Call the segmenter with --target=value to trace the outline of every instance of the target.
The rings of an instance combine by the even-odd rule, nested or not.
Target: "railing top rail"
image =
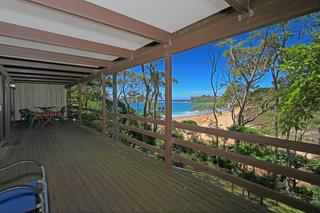
[[[256,136],[234,131],[211,128],[198,126],[194,126],[186,124],[184,124],[174,121],[173,123],[173,127],[187,130],[194,131],[207,134],[214,135],[222,137],[231,138],[237,140],[241,140],[245,141],[259,144],[264,145],[278,147],[293,150],[309,153],[320,155],[320,145],[302,142],[295,142],[290,140],[274,138],[263,136]]]
[[[195,151],[199,151],[207,154],[214,155],[239,162],[249,165],[254,166],[267,171],[274,172],[278,174],[295,178],[299,180],[306,181],[306,182],[320,186],[320,176],[309,172],[294,169],[280,165],[274,164],[271,162],[260,160],[247,156],[235,153],[222,150],[215,148],[193,143],[176,138],[173,138],[172,141],[175,144],[189,148]]]

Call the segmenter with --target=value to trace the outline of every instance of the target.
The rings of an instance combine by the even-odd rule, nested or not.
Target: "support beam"
[[[78,119],[80,124],[81,124],[83,123],[82,118],[82,84],[78,84],[78,114],[79,112]]]
[[[111,10],[96,5],[85,1],[73,0],[67,0],[69,1],[61,0],[54,0],[56,1],[48,0],[25,0],[25,1],[36,4],[53,9],[76,16],[83,18],[122,30],[131,33],[141,36],[163,43],[168,43],[169,39],[170,33],[166,31],[145,23],[134,19]]]
[[[226,2],[232,6],[232,8],[233,8],[237,11],[242,12],[240,13],[245,13],[249,12],[250,0],[225,0]]]
[[[44,31],[30,28],[12,24],[3,22],[0,22],[0,36],[6,36],[26,40],[61,46],[93,52],[115,56],[126,58],[129,58],[132,51],[127,49],[104,44],[86,40],[76,38],[62,35],[54,33]]]
[[[260,1],[260,4],[256,4],[252,9],[254,11],[254,15],[247,14],[243,14],[239,12],[223,11],[204,20],[188,27],[181,31],[174,33],[172,37],[172,44],[170,50],[172,54],[187,50],[236,35],[254,30],[258,28],[288,20],[297,17],[316,11],[320,10],[320,1],[318,0],[299,1],[285,0],[278,0],[276,1]],[[239,15],[241,15],[241,20],[239,20]]]
[[[12,79],[17,78],[22,78],[29,79],[27,78],[42,79],[49,79],[62,80],[66,80],[75,81],[80,78],[78,77],[65,77],[57,76],[41,75],[24,74],[18,73],[14,73],[10,74],[10,75]]]
[[[165,57],[165,165],[166,169],[171,170],[172,168],[172,56],[168,53],[170,52],[166,52]]]
[[[25,78],[15,77],[11,79],[14,81],[21,81],[36,82],[54,82],[65,83],[65,84],[73,82],[72,80],[68,80],[52,79],[47,79],[31,78]]]
[[[106,115],[107,117],[106,112],[106,81],[105,76],[102,72],[101,75],[101,101],[102,101],[101,105],[102,109],[101,108],[102,114],[102,135],[106,135],[106,128],[107,120]]]
[[[42,84],[57,85],[65,85],[69,83],[59,82],[53,82],[49,81],[51,82],[45,81],[29,81],[21,80],[17,80],[15,81],[14,82],[14,83],[18,83],[31,84]]]
[[[77,66],[64,65],[49,63],[33,61],[24,60],[18,59],[0,58],[0,65],[14,66],[18,67],[31,68],[41,69],[52,70],[58,70],[62,71],[75,72],[89,74],[94,74],[99,71],[99,69],[89,68]]]
[[[118,115],[117,117],[118,111],[118,104],[117,87],[117,75],[116,73],[112,75],[112,79],[113,83],[112,82],[113,90],[113,139],[117,141],[118,139]]]
[[[56,76],[73,77],[83,78],[87,76],[87,74],[69,72],[59,71],[49,71],[34,69],[15,68],[9,68],[5,67],[4,70],[5,71],[9,74],[15,74],[19,73],[24,74],[44,75]]]
[[[66,111],[68,120],[71,116],[70,113],[71,101],[70,103],[71,95],[71,88],[67,88],[67,104]]]
[[[100,66],[108,66],[109,62],[105,60],[85,57],[65,54],[47,51],[24,48],[6,45],[0,45],[0,55],[3,56],[9,56],[19,57],[37,60],[38,59],[48,61],[52,61],[58,63],[67,63],[79,65]]]

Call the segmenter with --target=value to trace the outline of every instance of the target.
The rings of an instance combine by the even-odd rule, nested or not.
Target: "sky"
[[[173,61],[172,68],[173,78],[176,78],[178,80],[178,84],[173,84],[173,100],[189,100],[191,97],[205,95],[212,95],[210,83],[210,76],[211,68],[210,61],[208,56],[208,52],[211,47],[215,51],[219,51],[222,56],[224,49],[220,47],[218,48],[214,46],[215,42],[207,45],[202,46],[180,53],[173,55]],[[272,81],[270,72],[263,77],[260,83],[260,87],[268,87],[272,86]],[[310,25],[310,20],[308,20],[298,22],[292,21],[292,34],[296,30],[307,25]],[[219,62],[221,65],[221,69],[226,69],[225,62],[226,64],[226,59],[221,56]],[[294,38],[289,42],[289,46],[301,43],[301,40]],[[302,43],[308,43],[311,39],[310,35],[308,35],[303,37]],[[240,40],[248,34],[246,33],[233,37]],[[140,68],[136,67],[129,70],[139,72]],[[164,71],[164,63],[158,69]],[[220,95],[223,93],[223,89],[217,94]]]

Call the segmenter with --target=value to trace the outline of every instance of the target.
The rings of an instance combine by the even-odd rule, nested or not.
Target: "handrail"
[[[173,123],[173,127],[176,128],[208,134],[218,136],[230,138],[237,140],[242,140],[259,144],[264,145],[278,147],[293,150],[309,153],[320,155],[320,145],[302,142],[295,142],[290,140],[274,138],[263,136],[258,136],[246,134],[244,133],[227,130],[218,129],[199,126],[195,126],[186,124],[184,124],[174,121]]]
[[[198,163],[187,159],[177,155],[173,153],[172,158],[175,162],[183,163],[182,164],[188,165],[194,168],[208,173],[217,177],[235,184],[246,188],[252,192],[269,197],[298,209],[308,212],[319,212],[320,208],[309,204],[303,201],[271,189],[266,187],[236,176],[204,165]]]
[[[40,195],[41,199],[44,199],[45,204],[46,204],[43,209],[45,213],[49,213],[49,208],[48,193],[48,189],[46,177],[46,172],[44,167],[43,164],[37,161],[33,160],[22,160],[8,165],[2,168],[0,168],[0,172],[3,172],[10,169],[23,164],[30,164],[34,165],[39,166],[42,172],[42,177],[40,182],[43,184],[43,188],[44,198]],[[20,185],[20,187],[23,186],[25,185]],[[43,201],[42,204],[43,206]]]
[[[311,183],[320,186],[320,175],[313,174],[305,171],[297,170],[287,167],[279,165],[274,164],[270,162],[255,159],[250,157],[235,153],[226,151],[220,150],[216,148],[210,147],[204,145],[192,143],[188,141],[183,140],[176,138],[172,139],[173,144],[182,146],[193,149],[195,151],[199,151],[204,153],[213,155],[226,158],[227,159],[232,160],[243,163],[247,165],[255,166],[262,169],[282,175],[291,177]]]
[[[37,166],[41,168],[42,172],[42,178],[45,182],[46,180],[46,173],[44,167],[40,162],[33,160],[21,160],[23,161],[19,161],[8,165],[2,168],[0,168],[0,172],[2,172],[19,165],[26,164],[32,164]]]

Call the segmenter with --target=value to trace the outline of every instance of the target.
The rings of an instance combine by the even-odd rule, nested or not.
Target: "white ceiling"
[[[4,36],[0,36],[0,44],[8,45],[13,46],[26,48],[40,50],[53,52],[66,54],[70,55],[87,57],[92,58],[107,60],[113,60],[117,58],[113,56],[87,51],[76,49],[65,47],[54,45],[47,44],[36,42],[20,39],[13,38]]]
[[[47,8],[28,3],[21,0],[0,0],[0,21],[36,29],[77,38],[120,47],[131,50],[135,50],[152,42],[152,40],[92,21]],[[176,31],[215,13],[229,6],[224,0],[128,0],[86,0],[92,3],[112,10],[170,32]],[[114,60],[116,57],[99,53],[55,45],[47,44],[3,36],[0,36],[0,44],[54,52],[78,56],[107,60]],[[29,59],[33,59],[31,55]]]
[[[132,50],[135,50],[153,41],[130,33],[129,33],[88,20],[73,16],[60,12],[17,0],[0,0],[0,21],[18,25],[19,25],[50,32],[73,37],[97,42],[120,47]]]
[[[122,14],[170,32],[174,32],[180,29],[198,21],[224,9],[230,6],[223,0],[85,0],[87,1],[108,9],[115,11]]]

